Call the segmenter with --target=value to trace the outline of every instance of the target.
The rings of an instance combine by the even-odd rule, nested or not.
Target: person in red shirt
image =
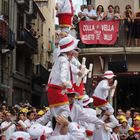
[[[136,116],[134,119],[134,125],[133,127],[136,133],[137,132],[140,130],[140,116]]]

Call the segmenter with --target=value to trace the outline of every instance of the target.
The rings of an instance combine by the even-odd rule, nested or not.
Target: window
[[[16,71],[20,72],[20,61],[18,53],[16,55]]]
[[[55,13],[53,8],[52,18],[54,19],[55,17]]]
[[[23,58],[24,58],[22,54],[18,51],[16,53],[16,72],[17,70],[18,74],[23,75],[24,69],[23,70],[24,64]]]
[[[50,32],[50,28],[48,28],[48,40],[51,41],[50,38],[51,40]]]
[[[8,16],[8,11],[9,13],[8,6],[9,8],[8,4],[8,0],[2,0],[2,13],[0,13],[6,16]]]
[[[23,30],[24,26],[24,17],[22,13],[18,12],[17,15],[17,39],[21,39],[21,31]]]
[[[25,75],[26,77],[31,76],[31,71],[32,65],[32,61],[30,57],[26,57],[25,60]]]
[[[52,42],[55,42],[54,37],[54,35],[52,35]]]

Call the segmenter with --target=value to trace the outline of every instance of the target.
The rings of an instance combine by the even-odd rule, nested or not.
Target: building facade
[[[100,45],[95,45],[88,47],[86,46],[82,49],[81,58],[86,56],[87,60],[87,67],[89,67],[89,63],[93,63],[93,75],[92,79],[88,79],[91,83],[91,81],[97,83],[101,77],[101,76],[107,69],[114,71],[117,76],[118,84],[116,92],[115,101],[115,106],[119,107],[123,107],[127,109],[131,107],[140,107],[140,102],[139,104],[140,96],[140,62],[139,64],[140,56],[140,45],[139,43],[136,47],[135,41],[137,41],[133,38],[130,39],[132,39],[132,43],[129,48],[128,46],[127,48],[126,41],[126,35],[124,30],[123,29],[120,35],[119,35],[117,44],[113,45],[114,46]],[[115,5],[119,5],[122,12],[123,14],[125,6],[125,5],[129,4],[131,5],[134,12],[138,12],[140,7],[140,1],[138,0],[105,0],[107,1],[101,0],[94,0],[90,2],[96,7],[100,4],[103,5],[106,10],[109,4]],[[87,86],[88,91],[92,94],[94,90],[93,91],[93,87],[89,89],[89,86]]]
[[[7,0],[1,0],[0,3],[0,94],[0,101],[5,100],[9,91],[12,90],[9,85],[9,80],[11,69],[10,65],[11,63],[10,58],[11,60],[11,51],[13,50],[15,43],[15,34],[13,28],[11,28],[12,26],[8,23],[14,22],[12,21],[9,22],[9,1]]]
[[[50,72],[49,71],[50,67],[51,69],[52,50],[53,51],[54,44],[53,44],[55,40],[55,6],[55,0],[50,0],[52,1],[46,0],[35,0],[36,3],[44,18],[45,18],[45,22],[43,24],[42,41],[42,45],[40,50],[38,54],[34,56],[34,66],[35,64],[34,70],[35,76],[33,81],[35,81],[41,85],[42,85],[44,91],[45,86],[47,83],[48,77]],[[41,105],[46,104],[46,94],[42,94],[44,95],[41,98]],[[38,71],[39,69],[39,73]]]
[[[3,99],[7,101],[9,105],[16,104],[23,101],[28,100],[32,105],[36,106],[45,105],[46,103],[46,96],[44,90],[44,85],[47,82],[49,73],[47,70],[48,62],[47,58],[48,54],[46,54],[48,45],[44,44],[44,40],[49,40],[49,35],[51,43],[52,39],[48,31],[45,37],[46,32],[44,32],[44,25],[46,26],[47,21],[46,20],[47,16],[46,17],[41,13],[44,12],[40,10],[36,3],[32,0],[2,0],[0,6],[0,15],[4,15],[7,19],[4,21],[0,20],[0,37],[2,45],[0,47],[1,51],[0,56],[1,57],[0,62],[0,92],[2,93]],[[6,11],[7,9],[7,13],[5,13]],[[53,17],[52,15],[48,15]],[[47,14],[48,10],[45,15]],[[49,8],[51,7],[46,7]]]
[[[55,0],[35,0],[35,1],[42,13],[45,18],[46,22],[43,25],[43,47],[44,51],[42,52],[44,52],[41,63],[42,63],[42,65],[48,69],[49,67],[50,69],[51,55],[53,48],[53,44],[55,41]]]

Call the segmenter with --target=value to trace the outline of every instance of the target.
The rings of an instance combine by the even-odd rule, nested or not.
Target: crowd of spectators
[[[18,131],[26,131],[27,127],[25,128],[24,129],[24,124],[29,127],[33,125],[36,121],[38,119],[44,115],[49,109],[48,107],[43,107],[40,109],[33,107],[27,101],[24,103],[20,103],[11,107],[12,106],[7,106],[6,102],[4,102],[1,104],[0,113],[0,139],[3,140],[7,140],[8,138],[13,132]],[[112,133],[114,133],[118,135],[120,139],[121,140],[140,140],[140,111],[133,108],[132,109],[124,111],[121,109],[119,109],[118,108],[116,117],[119,121],[119,125],[114,128],[113,127]],[[22,126],[22,122],[24,122],[24,123]]]
[[[139,140],[140,138],[140,113],[139,111],[133,108],[132,109],[124,111],[122,109],[118,109],[117,112],[117,116],[116,116],[119,121],[119,123],[122,125],[120,125],[118,130],[118,134],[121,140],[131,140],[131,139],[135,140]]]
[[[75,15],[73,19],[73,27],[78,28],[77,26],[80,20],[89,20],[87,21],[95,20],[99,21],[106,20],[118,20],[122,21],[119,23],[123,23],[124,27],[124,32],[125,30],[127,40],[127,44],[125,45],[129,46],[134,42],[132,42],[133,40],[131,39],[135,39],[135,45],[138,46],[140,39],[139,41],[140,35],[140,16],[140,12],[134,13],[132,9],[131,5],[126,5],[125,7],[125,11],[123,12],[121,11],[119,6],[118,5],[114,6],[113,5],[109,5],[107,11],[105,11],[103,6],[102,5],[98,5],[96,9],[91,5],[82,5],[81,7],[81,11],[77,14],[79,15]]]
[[[34,125],[35,120],[39,118],[46,113],[49,109],[50,108],[46,107],[45,106],[40,109],[38,109],[30,105],[29,102],[20,103],[16,105],[12,106],[8,106],[6,102],[5,101],[1,104],[0,111],[0,140],[8,140],[8,139],[13,132],[18,131],[26,131],[27,128],[24,128],[25,123],[29,128],[33,123]]]

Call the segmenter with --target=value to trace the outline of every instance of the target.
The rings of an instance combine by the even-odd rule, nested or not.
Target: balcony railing
[[[16,0],[18,5],[25,9],[28,9],[29,7],[29,0]]]
[[[113,47],[118,48],[122,47],[120,48],[125,47],[140,47],[140,19],[135,19],[131,26],[132,27],[128,29],[131,31],[127,31],[127,28],[125,23],[124,20],[121,20],[119,24],[119,28],[118,37],[116,43],[113,45],[105,45],[97,44],[89,45],[83,44],[80,40],[79,45],[79,47],[82,48],[104,48]],[[78,33],[78,36],[80,36],[80,33]]]
[[[33,33],[31,33],[25,29],[21,30],[18,31],[17,44],[22,45],[26,46],[24,47],[28,49],[29,49],[35,53],[37,52],[37,48],[38,42],[36,38],[31,34]]]

